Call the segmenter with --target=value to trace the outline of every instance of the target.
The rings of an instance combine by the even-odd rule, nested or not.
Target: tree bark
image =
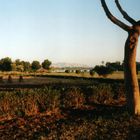
[[[139,89],[139,85],[136,73],[136,52],[137,48],[138,40],[139,35],[138,32],[134,31],[131,31],[128,36],[128,39],[126,41],[125,48],[124,65],[124,74],[125,82],[125,86],[127,101],[127,105],[129,112],[135,115],[140,115],[140,98]]]

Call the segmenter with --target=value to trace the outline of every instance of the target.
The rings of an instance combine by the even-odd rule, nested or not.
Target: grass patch
[[[45,88],[41,89],[25,89],[13,91],[5,92],[0,92],[0,116],[3,117],[12,117],[19,116],[21,117],[27,115],[27,116],[32,115],[34,115],[43,112],[47,112],[54,111],[54,109],[59,108],[60,103],[60,94],[59,90],[54,90],[50,88]]]

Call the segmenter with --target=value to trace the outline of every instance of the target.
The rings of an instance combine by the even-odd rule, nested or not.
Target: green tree
[[[75,74],[80,74],[81,71],[79,70],[74,71],[77,73]]]
[[[33,61],[31,65],[32,70],[36,71],[37,70],[41,68],[40,62],[38,61]]]
[[[16,66],[23,64],[22,63],[20,59],[16,59],[15,62]]]
[[[95,72],[92,68],[89,72],[91,76],[94,76],[95,74]]]
[[[16,66],[16,70],[20,72],[23,72],[24,71],[24,67],[21,63],[21,65]]]
[[[12,69],[12,71],[16,71],[16,63],[13,62],[11,65]]]
[[[24,67],[22,61],[20,59],[16,59],[14,63],[16,64],[16,71],[18,71],[23,72],[24,71]]]
[[[48,70],[49,69],[51,64],[52,64],[51,61],[50,61],[47,59],[42,62],[42,66],[43,68]]]
[[[11,58],[7,57],[3,58],[0,60],[0,70],[5,71],[11,71],[12,69],[12,62]]]
[[[106,63],[106,67],[108,67],[114,69],[114,71],[123,71],[123,67],[121,63],[118,61],[114,62],[108,62]]]
[[[113,73],[114,69],[110,68],[111,67],[106,67],[102,65],[100,66],[95,66],[93,70],[94,71],[100,76],[104,76],[104,77],[108,75]]]
[[[70,70],[66,69],[68,70],[65,70],[65,73],[70,73]]]
[[[24,71],[30,71],[31,70],[31,66],[30,62],[26,61],[22,61],[22,64],[24,68]]]

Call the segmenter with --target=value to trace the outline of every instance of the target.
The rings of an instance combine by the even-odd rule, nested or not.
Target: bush
[[[3,76],[0,76],[0,83],[1,83],[5,82],[3,80]]]
[[[48,70],[49,69],[51,64],[53,63],[47,59],[42,62],[42,66],[43,68]]]
[[[90,98],[90,100],[96,103],[104,104],[108,104],[113,100],[113,96],[112,89],[110,85],[102,84],[97,85],[99,86],[94,86],[90,87],[92,88],[92,94]]]
[[[116,83],[112,84],[113,100],[114,99],[119,100],[121,98],[126,98],[125,94],[124,85],[125,84],[121,84]]]
[[[8,83],[12,83],[13,81],[12,76],[10,74],[8,77]]]
[[[44,112],[54,112],[54,111],[59,109],[60,105],[60,95],[58,90],[54,90],[50,88],[45,88],[41,89],[27,89],[15,91],[4,92],[0,92],[0,116],[11,117],[16,116],[33,115]]]
[[[111,67],[99,66],[95,66],[95,68],[93,70],[100,76],[104,76],[105,78],[108,74],[112,74],[114,70],[115,69],[109,68]]]
[[[40,62],[38,61],[33,61],[31,65],[32,70],[35,71],[41,68]]]
[[[44,112],[47,113],[52,113],[58,110],[59,112],[60,107],[65,108],[82,108],[86,102],[91,102],[101,104],[107,104],[107,105],[111,104],[115,104],[122,101],[124,103],[125,96],[124,93],[124,88],[123,84],[114,83],[108,84],[104,83],[100,83],[96,82],[93,86],[75,87],[64,87],[60,89],[59,87],[55,88],[47,87],[49,88],[33,89],[19,89],[15,91],[6,91],[8,92],[2,91],[0,93],[0,116],[16,116],[33,115]]]
[[[7,57],[3,58],[0,60],[0,70],[5,71],[11,71],[12,69],[12,62],[11,58]]]
[[[19,82],[23,82],[23,76],[19,76]]]
[[[65,73],[70,73],[70,70],[65,70]]]
[[[85,99],[84,95],[79,88],[77,88],[73,87],[73,88],[68,89],[65,91],[64,91],[62,100],[64,101],[62,101],[63,107],[69,108],[73,107],[71,108],[76,108],[80,107],[85,103]]]
[[[80,70],[76,70],[76,74],[80,74],[81,71]]]
[[[93,76],[95,75],[95,71],[94,70],[90,70],[90,75]]]

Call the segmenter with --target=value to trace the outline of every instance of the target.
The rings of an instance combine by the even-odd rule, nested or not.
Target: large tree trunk
[[[140,115],[140,100],[139,87],[136,71],[136,53],[138,41],[139,34],[137,32],[133,31],[134,32],[129,33],[129,35],[125,45],[125,49],[124,64],[124,71],[125,85],[127,101],[127,105],[129,112],[134,114],[136,115]]]
[[[108,8],[106,4],[105,0],[100,0],[104,10],[107,16],[113,23],[117,25],[121,28],[129,33],[129,35],[125,45],[125,51],[124,64],[124,68],[125,86],[127,98],[127,106],[129,111],[134,114],[140,116],[140,101],[139,86],[136,73],[136,51],[138,42],[138,38],[140,34],[140,20],[138,21],[137,21],[132,18],[124,11],[119,2],[119,0],[115,0],[116,5],[119,10],[123,16],[128,22],[132,24],[132,26],[129,26],[118,19],[119,18],[114,17]]]

